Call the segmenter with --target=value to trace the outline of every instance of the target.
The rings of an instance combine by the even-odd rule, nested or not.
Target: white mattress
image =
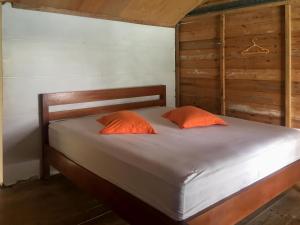
[[[95,120],[101,116],[94,116],[55,122],[50,125],[49,129],[50,145],[60,151],[68,157],[90,171],[111,182],[156,208],[170,217],[179,221],[186,219],[255,182],[298,160],[300,156],[300,132],[297,130],[247,121],[228,117],[223,117],[230,126],[216,126],[204,128],[196,128],[181,130],[175,125],[160,116],[171,108],[156,107],[147,109],[135,110],[149,120],[158,133],[157,135],[101,135],[97,132],[103,127]]]

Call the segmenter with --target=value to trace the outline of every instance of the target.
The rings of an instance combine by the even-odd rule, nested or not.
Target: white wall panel
[[[175,51],[174,29],[148,26],[56,14],[14,9],[10,5],[6,4],[3,9],[4,19],[3,24],[4,86],[4,180],[7,185],[26,178],[39,175],[39,159],[41,151],[40,138],[38,127],[38,93],[63,91],[95,89],[162,84],[167,84],[167,101],[169,105],[174,105],[175,97],[175,63],[174,59]]]

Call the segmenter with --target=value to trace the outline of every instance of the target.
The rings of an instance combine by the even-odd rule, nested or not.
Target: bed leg
[[[50,175],[50,167],[48,163],[42,163],[41,174],[41,178],[42,180],[46,180],[49,179]]]
[[[41,168],[40,177],[42,180],[46,180],[49,179],[50,175],[50,165],[48,161],[47,152],[46,154],[46,149],[43,149],[43,153],[41,161]]]
[[[41,174],[41,178],[42,180],[46,180],[49,179],[50,175],[50,167],[48,163],[47,165],[43,163],[42,168]]]
[[[47,150],[49,141],[48,133],[49,119],[49,109],[48,96],[46,95],[41,94],[38,96],[39,102],[39,111],[40,117],[41,139],[42,152],[41,156],[40,169],[40,178],[44,180],[49,178],[50,176],[50,167],[48,158],[48,154]]]

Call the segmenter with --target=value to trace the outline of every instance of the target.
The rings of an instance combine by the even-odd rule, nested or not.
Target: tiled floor
[[[5,188],[0,190],[0,224],[3,225],[125,225],[127,224],[104,205],[87,194],[78,189],[71,183],[61,176],[55,176],[47,181],[31,181],[19,184],[12,187]],[[241,223],[241,225],[300,225],[300,189],[294,188],[281,197],[269,207],[259,213],[256,213],[256,216]]]

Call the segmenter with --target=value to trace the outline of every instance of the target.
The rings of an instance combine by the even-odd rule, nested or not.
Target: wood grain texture
[[[299,108],[300,96],[299,88],[300,74],[300,23],[300,2],[296,0],[297,1],[293,0],[292,2],[291,0],[291,34],[292,38],[291,43],[292,47],[291,48],[291,55],[292,59],[291,66],[291,76],[292,84],[291,88],[292,96],[291,102],[292,100],[292,113],[291,111],[292,126],[295,127],[300,128],[300,112]]]
[[[291,54],[292,48],[292,26],[291,9],[291,5],[286,5],[285,8],[285,124],[288,128],[292,126],[292,107],[291,103],[292,93],[292,53]]]
[[[68,110],[52,112],[49,115],[49,120],[59,120],[69,118],[73,118],[91,115],[94,115],[102,113],[112,112],[116,111],[134,109],[150,107],[159,106],[164,106],[165,104],[165,100],[154,100],[152,101],[146,101],[130,103],[112,105],[95,107],[89,108],[80,109]]]
[[[40,169],[41,167],[40,175],[41,173],[40,178],[45,179],[49,178],[50,174],[50,168],[48,160],[48,153],[45,146],[49,144],[49,137],[48,128],[50,120],[49,119],[49,107],[48,96],[46,95],[40,95],[39,98],[39,107],[40,121],[40,125],[42,136],[42,147],[41,164]]]
[[[221,108],[220,81],[221,62],[220,51],[220,47],[222,48],[220,37],[221,27],[219,16],[212,17],[210,16],[204,16],[202,20],[198,20],[191,23],[180,24],[179,41],[180,46],[179,50],[180,60],[180,92],[179,96],[180,100],[180,105],[195,105],[215,113],[220,113]]]
[[[221,109],[221,113],[222,115],[226,115],[226,61],[225,63],[226,56],[225,52],[226,46],[226,35],[225,37],[226,31],[226,18],[225,14],[221,14],[220,17],[220,43],[221,41],[220,50],[220,85],[221,89],[220,89]]]
[[[235,10],[226,11],[226,83],[226,101],[229,105],[225,106],[231,116],[237,116],[241,118],[270,123],[300,128],[300,119],[299,100],[300,96],[299,85],[300,77],[300,1],[292,0]],[[183,64],[180,69],[182,79],[189,78],[189,84],[193,83],[192,80],[197,78],[208,79],[219,79],[220,73],[215,69],[221,54],[216,51],[219,47],[216,35],[211,24],[216,18],[216,16],[225,12],[217,12],[200,16],[188,17],[182,20],[181,26],[184,33],[180,48]],[[197,95],[197,90],[190,85],[185,88],[181,86],[185,104],[210,105],[206,108],[215,112],[218,99],[211,98],[212,102],[202,101],[202,95]],[[240,53],[249,45],[254,37],[259,44],[269,49],[271,54],[265,55],[258,55],[250,57],[242,57]],[[201,87],[203,92],[212,93],[211,86]],[[193,89],[195,94],[186,94],[187,87]],[[291,12],[285,10],[289,2],[291,6]],[[219,86],[222,87],[222,81]]]
[[[230,112],[230,116],[238,116],[242,118],[300,128],[299,91],[300,73],[300,4],[298,0],[291,0],[241,9],[225,11],[227,17],[226,30],[226,85],[234,95],[238,94],[242,94],[244,100],[240,98],[232,95],[226,96],[226,101],[232,103],[227,108]],[[219,75],[213,68],[216,64],[216,59],[220,56],[214,50],[218,48],[217,39],[207,39],[213,36],[212,27],[208,24],[218,15],[225,12],[216,12],[204,15],[184,18],[181,22],[181,26],[185,31],[190,33],[194,32],[193,38],[189,38],[185,33],[184,38],[189,41],[182,42],[180,50],[187,60],[186,54],[192,54],[189,50],[194,52],[194,62],[184,62],[185,67],[181,67],[181,77],[185,78],[196,79],[197,75],[210,80],[212,76],[217,80]],[[242,58],[239,53],[246,48],[253,37],[257,37],[259,44],[269,49],[271,54],[265,55],[258,55],[254,57]],[[197,105],[202,105],[196,94],[190,97],[185,96],[185,102],[192,103],[197,100]],[[247,95],[236,89],[243,89],[249,92],[254,90],[254,96]],[[291,4],[291,11],[286,13],[285,8],[287,4]],[[203,31],[202,38],[197,34],[203,25]],[[235,86],[232,80],[245,81]],[[272,81],[266,84],[264,90],[262,81]],[[202,60],[202,62],[195,57],[196,52]],[[274,105],[281,107],[274,112]],[[280,82],[280,86],[273,82],[273,81]],[[209,105],[216,105],[215,101]],[[197,69],[192,68],[193,63]],[[245,87],[247,82],[249,87]],[[275,93],[272,98],[271,93]],[[257,107],[252,106],[256,103]],[[265,97],[262,93],[266,93]]]
[[[209,13],[214,13],[220,11],[238,10],[241,9],[251,7],[257,7],[262,6],[266,4],[272,4],[281,3],[285,1],[283,0],[235,0],[229,1],[231,0],[223,1],[218,1],[215,3],[207,2],[207,4],[203,4],[198,7],[188,14],[187,16],[194,16],[201,15]]]
[[[177,24],[176,28],[175,29],[175,60],[176,66],[175,70],[176,82],[176,106],[180,106],[180,77],[181,72],[180,67],[181,69],[180,62],[180,43],[179,39],[180,29],[180,24]]]
[[[228,13],[237,12],[235,13],[241,12],[239,13],[245,12],[251,10],[256,10],[266,8],[274,7],[283,6],[289,3],[292,0],[281,0],[283,1],[260,4],[252,6],[238,8],[232,9],[227,9],[219,11],[214,11],[206,13],[205,14],[196,16],[197,15],[191,16],[187,16],[180,21],[183,23],[188,23],[193,21],[198,20],[204,15],[219,15],[222,13]],[[298,1],[296,0],[293,2]],[[202,6],[201,4],[200,7]],[[229,1],[231,0],[228,0]]]
[[[2,44],[2,6],[0,3],[0,186],[2,186],[3,182],[3,141],[3,63]]]
[[[165,86],[160,85],[158,86],[154,86],[126,88],[110,89],[101,90],[81,91],[68,92],[56,93],[51,93],[47,94],[48,104],[49,106],[80,103],[88,102],[108,100],[119,99],[152,96],[159,95],[161,99],[165,99]]]
[[[90,17],[122,21],[136,23],[153,25],[171,27],[175,27],[179,20],[183,18],[186,14],[196,7],[205,2],[207,0],[179,0],[175,1],[171,0],[155,0],[151,1],[145,0],[116,0],[112,1],[102,0],[94,1],[96,0],[46,0],[42,1],[36,0],[11,0],[14,7],[26,9],[43,11]]]
[[[218,14],[206,14],[201,16],[197,16],[194,20],[184,21],[180,24],[182,36],[180,44],[181,66],[180,83],[182,104],[192,104],[203,108],[215,113],[222,113],[226,110],[226,115],[263,122],[281,125],[285,124],[283,118],[285,111],[285,15],[284,6],[272,5],[266,5],[253,8],[225,12],[218,12]],[[242,55],[241,52],[251,46],[253,38],[261,46],[270,50],[269,54],[258,54],[246,56]],[[226,18],[226,23],[222,29],[222,15],[224,14]],[[216,92],[222,93],[224,88],[225,100],[221,95],[217,97]],[[297,85],[294,84],[293,94],[297,92]],[[222,42],[226,43],[225,48],[222,50]],[[223,38],[222,33],[223,29],[225,34]]]

